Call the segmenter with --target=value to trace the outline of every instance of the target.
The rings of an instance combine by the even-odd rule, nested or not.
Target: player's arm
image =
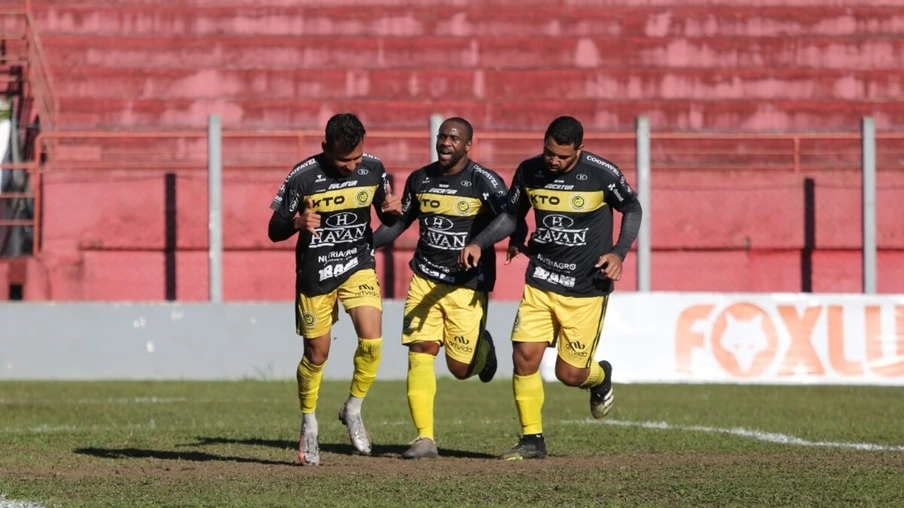
[[[479,261],[481,251],[494,245],[514,233],[518,225],[518,220],[523,218],[530,206],[529,199],[524,191],[520,176],[521,172],[520,167],[514,175],[512,184],[507,193],[504,210],[496,216],[484,230],[471,240],[471,243],[462,250],[458,264],[466,270],[476,266]]]
[[[298,175],[290,173],[281,186],[270,207],[273,212],[268,225],[268,237],[273,243],[286,240],[293,236],[298,229],[295,223],[295,219],[303,196],[298,188]]]
[[[605,184],[605,200],[623,215],[618,239],[611,252],[603,254],[596,265],[609,278],[616,281],[620,279],[622,268],[622,263],[637,237],[642,220],[642,208],[637,198],[636,193],[621,174],[606,173],[608,180]]]
[[[373,241],[375,249],[391,243],[403,233],[412,224],[419,214],[419,206],[414,193],[414,183],[415,173],[412,173],[407,180],[401,199],[401,209],[402,215],[397,218],[390,224],[381,224],[374,233]]]
[[[398,217],[402,215],[402,208],[400,199],[392,194],[392,190],[385,169],[379,161],[376,170],[381,176],[380,184],[376,190],[373,201],[373,206],[378,217],[383,224],[391,225],[395,223]]]
[[[624,261],[631,246],[637,238],[642,220],[643,211],[640,203],[637,199],[636,193],[623,176],[617,179],[613,178],[614,188],[607,187],[608,192],[605,198],[606,202],[612,203],[613,208],[622,213],[622,220],[618,239],[612,251]]]

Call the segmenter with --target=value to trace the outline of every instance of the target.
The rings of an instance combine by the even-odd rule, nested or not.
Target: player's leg
[[[436,392],[436,383],[434,363],[443,339],[443,315],[437,303],[451,287],[439,284],[414,274],[411,280],[405,304],[402,337],[402,343],[409,348],[409,365],[407,377],[407,395],[412,419],[417,431],[417,437],[403,454],[404,459],[434,458],[439,453],[435,444],[434,427],[434,403]]]
[[[363,423],[363,419],[361,415],[362,403],[375,379],[382,355],[382,303],[379,284],[374,269],[364,269],[356,272],[338,288],[339,299],[350,316],[358,338],[358,344],[354,356],[354,370],[347,401],[340,409],[339,418],[347,427],[350,439],[356,450],[362,454],[371,454],[372,441]]]
[[[498,365],[492,338],[486,330],[487,308],[487,294],[462,287],[456,287],[439,302],[445,321],[444,342],[448,369],[457,379],[466,379],[478,373],[482,382],[489,382],[495,374]]]
[[[513,391],[520,422],[522,427],[522,437],[518,444],[501,457],[506,460],[541,459],[546,457],[547,453],[542,431],[542,408],[545,396],[539,369],[545,350],[555,340],[558,324],[555,320],[549,293],[526,285],[513,328],[512,334],[514,371],[513,380]]]
[[[613,390],[611,381],[612,367],[608,361],[594,361],[603,327],[609,296],[591,297],[566,297],[558,296],[556,300],[556,312],[562,325],[556,364],[556,376],[564,384],[590,390],[590,410],[594,418],[601,419],[609,413],[614,402]]]
[[[296,298],[296,333],[304,338],[304,353],[298,366],[296,378],[299,403],[302,414],[299,445],[299,460],[300,464],[319,465],[320,460],[318,434],[319,430],[315,412],[324,369],[330,351],[330,331],[335,317],[336,292],[328,294],[309,297],[299,293]]]

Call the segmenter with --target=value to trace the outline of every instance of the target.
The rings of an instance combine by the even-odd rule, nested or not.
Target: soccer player
[[[401,213],[401,200],[391,195],[384,167],[380,160],[363,152],[365,128],[355,114],[343,113],[331,117],[326,126],[322,152],[299,163],[290,171],[272,203],[268,234],[272,242],[284,241],[299,231],[296,247],[296,333],[304,338],[304,353],[297,369],[297,389],[302,414],[299,459],[300,464],[319,465],[320,458],[317,421],[315,411],[324,368],[329,355],[331,326],[338,321],[338,299],[350,316],[358,337],[358,346],[354,355],[354,371],[349,397],[339,411],[339,419],[346,425],[353,446],[360,454],[370,454],[372,442],[361,417],[362,402],[375,378],[381,358],[382,332],[382,305],[379,282],[376,277],[370,207],[374,207],[380,221],[393,223]]]
[[[534,208],[535,227],[527,247],[529,260],[524,291],[512,330],[514,371],[513,390],[523,436],[516,446],[502,456],[505,460],[541,459],[548,455],[542,431],[541,409],[545,398],[539,369],[545,349],[557,345],[556,377],[565,385],[589,389],[591,415],[598,419],[605,417],[613,405],[612,366],[608,361],[593,362],[602,329],[609,297],[622,272],[622,263],[639,230],[643,212],[634,192],[614,163],[583,150],[583,127],[575,118],[565,116],[553,120],[545,134],[543,153],[520,163],[509,191],[507,212],[500,215],[462,251],[460,261],[465,268],[481,263],[482,252],[512,233],[509,254],[515,254],[527,232],[515,226],[517,221],[524,218],[530,206]],[[618,242],[612,245],[613,208],[623,214]]]
[[[450,372],[458,379],[466,379],[476,374],[482,382],[489,382],[496,373],[497,361],[491,335],[485,330],[488,292],[493,291],[496,275],[495,254],[492,244],[488,244],[480,260],[467,270],[459,270],[459,251],[496,216],[504,211],[507,195],[505,184],[497,174],[469,159],[473,130],[469,121],[458,117],[445,120],[441,125],[436,140],[438,161],[415,171],[408,177],[402,199],[403,216],[395,225],[379,227],[375,233],[375,246],[391,242],[415,221],[419,221],[420,237],[410,265],[413,271],[404,309],[402,343],[409,347],[409,368],[407,378],[407,393],[411,413],[418,435],[402,456],[407,459],[434,458],[438,453],[434,438],[434,402],[436,391],[434,364],[441,347],[445,346],[446,363]]]

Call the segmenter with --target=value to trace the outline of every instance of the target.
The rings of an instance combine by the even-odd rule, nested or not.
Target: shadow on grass
[[[76,448],[73,453],[111,459],[140,459],[151,458],[163,460],[193,461],[202,462],[216,461],[246,463],[254,463],[266,465],[293,465],[294,461],[280,461],[234,456],[227,456],[195,451],[170,451],[127,448]]]
[[[199,436],[196,443],[185,444],[180,446],[201,446],[223,444],[235,444],[251,446],[260,446],[283,449],[297,449],[298,441],[259,439],[261,438],[241,439],[218,437],[207,437]],[[439,457],[479,459],[496,459],[495,455],[484,453],[451,449],[438,447]],[[385,445],[373,444],[372,456],[381,457],[401,457],[402,453],[408,449],[408,445],[391,444]],[[339,444],[320,442],[320,448],[323,452],[348,455],[353,455],[357,454],[352,445],[347,443]]]

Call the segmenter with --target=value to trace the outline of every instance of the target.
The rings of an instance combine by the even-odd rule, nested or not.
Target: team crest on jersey
[[[458,200],[455,205],[456,211],[461,215],[466,215],[470,212],[472,207],[471,203],[465,200]]]
[[[310,328],[316,325],[317,321],[316,317],[310,312],[306,311],[303,314],[303,320],[305,327]]]
[[[369,204],[371,197],[369,191],[365,190],[361,190],[355,194],[355,200],[358,205],[365,206]]]
[[[412,324],[413,320],[413,316],[407,315],[405,315],[403,321],[403,333],[410,333],[413,331]]]
[[[571,208],[577,211],[583,210],[587,205],[587,199],[582,195],[579,194],[572,196],[570,200],[570,204]]]
[[[521,319],[520,312],[518,312],[515,318],[513,327],[513,331],[519,329],[521,325]]]

